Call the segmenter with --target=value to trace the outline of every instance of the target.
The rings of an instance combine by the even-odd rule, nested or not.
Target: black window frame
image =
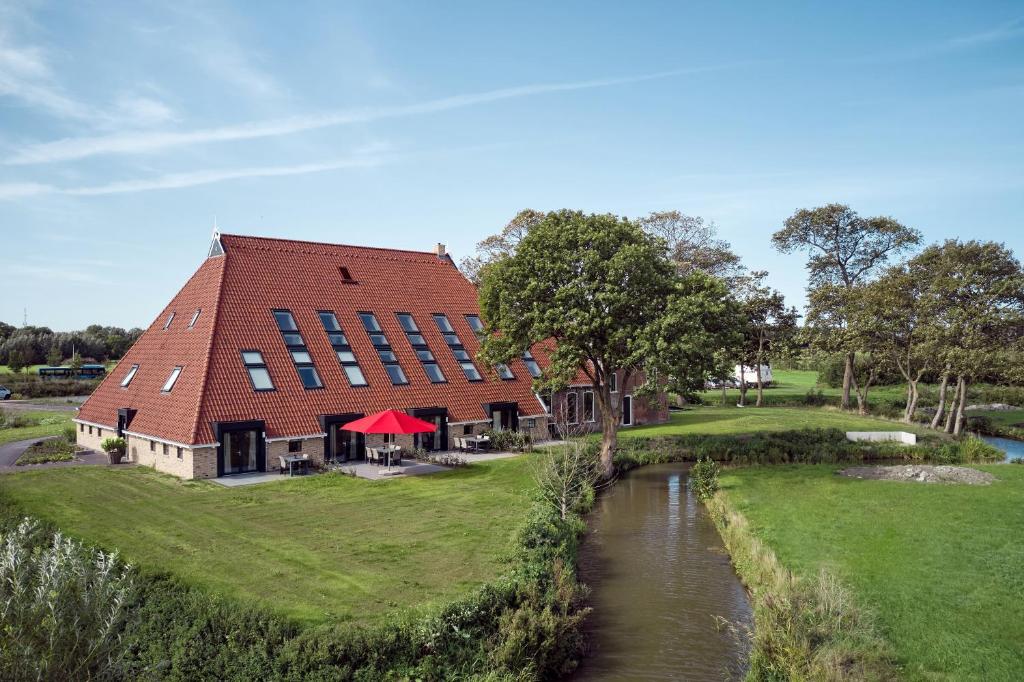
[[[486,335],[484,323],[478,314],[463,314],[467,324],[479,341]],[[496,363],[493,368],[497,377],[503,381],[514,381],[516,378],[509,365],[504,363]]]
[[[297,375],[304,390],[319,390],[324,388],[324,382],[316,367],[294,315],[289,309],[276,308],[271,310],[272,315],[278,328],[281,333],[283,342],[296,370]],[[311,370],[317,381],[317,385],[307,385],[303,372],[305,370]],[[296,362],[292,352],[305,352],[309,357],[309,362]],[[290,329],[282,324],[282,315],[287,315],[290,322]],[[296,339],[300,342],[295,344]]]
[[[363,372],[353,349],[334,311],[326,310],[319,310],[318,315],[335,355],[336,359],[339,363],[350,387],[355,388],[362,388],[369,385],[364,372]],[[353,382],[348,370],[349,367],[354,367],[362,378],[362,383],[358,384]],[[351,354],[352,360],[343,360],[338,354],[343,352]],[[333,321],[334,329],[329,329],[326,318]],[[345,343],[338,343],[339,339],[333,337],[338,337]]]
[[[582,423],[596,423],[596,404],[594,391],[590,390],[584,390],[582,397]],[[589,395],[590,407],[590,414],[588,419],[588,411],[587,407],[588,397]]]
[[[302,439],[289,439],[288,442],[288,453],[291,454],[297,453],[301,453],[302,449]]]
[[[403,386],[409,384],[408,376],[399,362],[387,337],[374,313],[366,311],[358,311],[357,313],[364,329],[376,352],[379,360],[384,368],[393,386]],[[396,377],[391,372],[395,370],[399,371],[404,381],[396,382]],[[383,353],[390,353],[395,359],[385,360]]]
[[[529,348],[522,353],[522,360],[527,369],[528,373],[535,379],[542,378],[543,372]]]
[[[454,358],[462,370],[468,382],[480,382],[484,380],[482,376],[462,342],[446,314],[440,313],[433,313],[432,318],[440,331]],[[460,352],[465,354],[467,360],[462,360],[459,356]],[[471,376],[467,367],[471,369],[475,376]],[[445,330],[445,326],[451,330],[450,332]]]
[[[441,384],[448,383],[446,376],[438,363],[413,315],[407,312],[395,312],[396,318],[423,369],[426,376],[431,384]],[[440,379],[436,379],[430,372],[436,371]],[[424,352],[430,355],[430,360],[424,358]]]
[[[242,363],[250,380],[250,384],[255,392],[272,392],[276,390],[276,386],[266,364],[262,351],[255,349],[241,349],[239,352]],[[266,373],[270,384],[270,388],[260,388],[256,386],[256,383],[252,376],[252,369],[263,369]],[[259,355],[260,359],[260,363],[253,363],[249,361],[245,357],[247,353],[254,353]]]

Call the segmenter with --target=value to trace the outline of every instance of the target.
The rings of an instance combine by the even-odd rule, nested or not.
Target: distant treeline
[[[14,353],[15,364],[23,365],[44,364],[59,364],[68,360],[76,353],[83,359],[101,362],[120,358],[143,332],[139,327],[128,330],[119,327],[92,325],[81,331],[55,332],[47,327],[28,326],[17,327],[0,321],[0,364],[10,364]]]

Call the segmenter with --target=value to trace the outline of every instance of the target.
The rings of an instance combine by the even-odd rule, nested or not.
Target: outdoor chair
[[[279,456],[279,466],[281,474],[285,474],[288,470],[288,466],[285,460],[285,456]]]
[[[457,437],[453,439],[456,449],[462,452],[465,452],[467,447],[465,440]]]

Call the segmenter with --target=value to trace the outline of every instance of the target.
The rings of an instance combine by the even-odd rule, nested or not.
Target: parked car
[[[6,400],[10,398],[13,392],[4,386],[0,386],[0,400]]]

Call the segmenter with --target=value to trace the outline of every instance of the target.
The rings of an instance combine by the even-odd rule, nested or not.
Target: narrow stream
[[[593,610],[586,627],[591,650],[572,679],[579,680],[723,680],[740,678],[746,666],[746,643],[718,623],[719,618],[748,628],[752,621],[751,606],[710,517],[686,485],[688,464],[647,466],[630,473],[599,498],[591,517],[591,532],[581,550],[580,565],[581,579],[592,588],[590,599]]]
[[[1006,461],[1024,459],[1024,441],[1021,441],[998,437],[982,436],[983,440],[996,447],[1006,453]]]

